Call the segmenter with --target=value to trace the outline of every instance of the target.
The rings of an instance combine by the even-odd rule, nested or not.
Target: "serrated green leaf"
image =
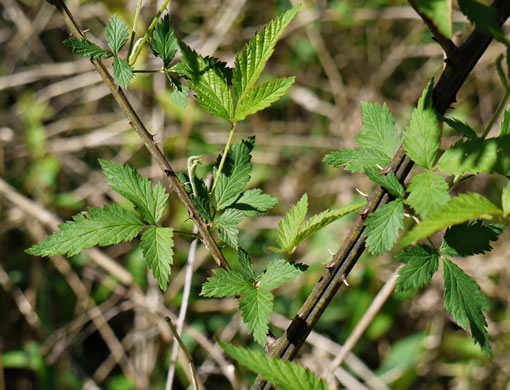
[[[399,139],[393,118],[386,105],[380,106],[376,103],[361,102],[362,118],[362,126],[360,130],[360,134],[356,137],[356,142],[360,147],[370,149],[375,149],[383,154],[391,161],[401,145],[401,140]]]
[[[236,107],[234,120],[239,121],[245,119],[246,117],[264,109],[283,96],[286,92],[294,83],[295,77],[289,77],[287,78],[278,79],[266,82],[259,86],[251,88],[247,92],[243,94]]]
[[[301,228],[294,242],[294,246],[298,245],[307,238],[311,235],[333,222],[344,216],[360,209],[366,206],[366,200],[361,201],[353,203],[353,204],[331,210],[326,210],[309,218],[306,222]]]
[[[318,378],[310,371],[302,366],[292,362],[269,357],[267,354],[261,351],[253,351],[219,342],[222,348],[233,358],[240,364],[246,367],[252,371],[263,376],[265,380],[275,384],[277,389],[286,390],[327,390],[327,386],[324,380]]]
[[[301,198],[296,205],[293,206],[285,216],[285,217],[280,220],[277,235],[277,241],[282,251],[289,252],[293,250],[295,241],[300,231],[308,209],[308,198],[306,192]]]
[[[137,212],[139,212],[143,219],[151,224],[157,224],[162,216],[167,204],[168,195],[159,182],[153,189],[151,181],[147,178],[143,177],[134,169],[129,166],[115,163],[105,160],[99,160],[101,166],[107,178],[107,181],[114,191],[120,194],[133,203]]]
[[[503,212],[488,200],[479,194],[475,193],[467,193],[451,199],[446,203],[432,212],[420,223],[404,236],[400,243],[401,246],[406,246],[421,239],[425,238],[442,229],[465,222],[472,219],[485,218],[490,218],[494,215],[501,215]]]
[[[140,245],[143,252],[143,255],[154,277],[163,291],[166,291],[171,270],[169,265],[173,264],[173,244],[173,229],[160,227],[151,227],[142,234]]]
[[[263,193],[261,189],[251,189],[253,190],[248,190],[242,193],[242,195],[232,204],[228,207],[237,209],[241,211],[248,216],[256,216],[268,211],[268,210],[272,208],[278,203],[278,199],[271,196],[267,194]]]
[[[114,78],[119,85],[125,89],[127,88],[134,75],[133,71],[130,65],[125,61],[115,56],[113,64],[113,74]]]
[[[268,325],[271,313],[273,309],[273,295],[267,289],[259,289],[252,285],[251,288],[245,292],[240,299],[239,306],[242,312],[243,321],[247,324],[249,333],[253,333],[254,340],[263,347],[265,345],[268,331]]]
[[[414,208],[421,218],[425,218],[430,213],[448,201],[450,197],[448,192],[449,188],[444,177],[430,171],[426,171],[413,177],[407,189],[409,195],[405,202],[407,204]]]
[[[253,288],[253,286],[241,273],[233,271],[228,271],[221,269],[213,270],[214,276],[210,277],[202,286],[202,290],[201,295],[208,297],[219,297],[217,298],[235,296],[244,294],[249,290]]]
[[[475,131],[467,124],[457,119],[453,118],[442,118],[441,120],[444,122],[453,129],[459,133],[465,136],[469,139],[476,139],[477,135]]]
[[[506,217],[510,214],[510,181],[509,181],[506,186],[503,190],[502,195],[502,200],[503,216]]]
[[[339,151],[335,151],[328,154],[323,158],[323,162],[334,167],[338,168],[345,165],[345,169],[353,172],[364,171],[364,169],[378,165],[385,167],[391,163],[392,159],[379,150],[367,148],[357,148],[353,149],[343,149]]]
[[[451,16],[452,12],[451,7],[451,0],[417,0],[418,10],[428,16],[439,31],[443,35],[447,38],[452,38],[453,33],[452,28],[452,23]]]
[[[95,44],[89,41],[85,38],[81,39],[81,40],[75,37],[72,37],[65,40],[64,43],[67,46],[75,53],[81,56],[86,58],[97,59],[106,59],[112,57],[113,53],[108,50],[104,50]]]
[[[445,151],[439,160],[437,166],[443,172],[450,175],[461,175],[467,173],[473,174],[484,173],[498,173],[506,176],[510,176],[510,134],[501,137],[486,139],[478,139],[458,142],[452,147]]]
[[[190,89],[187,85],[181,82],[177,79],[171,76],[167,72],[167,75],[171,83],[173,90],[170,96],[172,101],[179,106],[183,108],[187,106],[187,101]]]
[[[490,35],[492,30],[495,32],[502,32],[498,22],[496,9],[492,7],[482,4],[477,1],[473,0],[458,0],[459,7],[462,13],[467,16],[470,21],[475,24],[478,29],[487,34]]]
[[[240,248],[238,250],[238,259],[240,267],[240,270],[244,277],[249,279],[253,282],[256,278],[256,275],[253,269],[251,259],[249,255],[244,249]]]
[[[75,215],[73,221],[69,221],[59,226],[60,231],[51,234],[46,241],[43,241],[25,251],[31,255],[44,256],[49,256],[60,254],[71,256],[78,254],[82,250],[96,246],[105,246],[130,241],[140,233],[145,225],[138,219],[136,215],[117,206],[106,206],[103,208],[90,208],[88,212]]]
[[[465,223],[453,226],[447,230],[443,238],[440,250],[443,255],[452,256],[468,256],[476,254],[480,254],[493,250],[489,242],[497,240],[499,235],[504,231],[505,225],[489,224],[483,224],[482,221],[475,221],[471,223]]]
[[[237,225],[245,217],[241,211],[234,209],[226,209],[219,217],[214,220],[214,224],[220,233],[220,237],[226,244],[235,249],[239,248],[238,247],[238,240],[239,230]]]
[[[224,165],[214,192],[216,203],[216,208],[221,211],[235,202],[249,181],[252,168],[251,159],[251,154],[254,144],[254,138],[249,138],[238,144],[233,145],[227,155]]]
[[[167,68],[177,52],[178,42],[174,32],[170,27],[170,18],[169,14],[166,14],[155,27],[150,42],[151,47],[154,54],[162,59],[164,68]]]
[[[300,6],[298,5],[275,19],[267,26],[257,33],[236,57],[233,78],[234,96],[239,101],[243,100],[243,95],[248,92],[258,79],[267,62],[274,50],[275,45],[285,29],[295,16]]]
[[[369,252],[375,255],[380,255],[392,248],[398,236],[398,231],[403,227],[404,209],[403,201],[395,200],[388,203],[376,211],[370,214],[365,222],[366,228],[366,244]]]
[[[463,329],[467,329],[468,322],[469,324],[473,338],[480,344],[481,348],[488,356],[492,358],[491,349],[489,343],[489,336],[486,328],[487,324],[482,310],[486,311],[490,309],[490,304],[487,298],[481,291],[477,283],[466,274],[456,265],[448,259],[443,258],[444,301],[445,309],[451,313],[456,321]]]
[[[403,252],[396,255],[397,260],[406,264],[399,272],[399,277],[397,280],[396,289],[397,291],[418,290],[429,283],[433,274],[437,271],[439,262],[439,256],[436,250],[429,246],[421,245],[417,245],[406,248]]]
[[[208,190],[205,182],[201,179],[195,176],[194,181],[197,195],[192,194],[192,200],[198,212],[207,224],[212,221],[212,216],[210,210],[210,202]]]
[[[124,23],[115,13],[108,22],[106,29],[106,37],[108,44],[112,50],[115,55],[117,55],[121,49],[126,43],[128,39],[129,34],[127,26]]]
[[[506,110],[504,113],[499,132],[498,136],[501,137],[506,135],[510,135],[510,105],[508,105]]]
[[[434,164],[440,144],[441,133],[436,112],[432,105],[433,83],[432,79],[423,92],[422,96],[419,101],[417,107],[413,111],[410,123],[405,133],[404,147],[407,154],[412,160],[422,167],[429,168]]]
[[[377,184],[383,187],[392,195],[397,198],[403,198],[405,194],[404,188],[398,179],[393,171],[391,171],[386,175],[382,174],[378,168],[375,167],[365,168],[365,172],[369,178]]]
[[[301,268],[294,264],[281,259],[270,262],[267,267],[266,271],[258,278],[259,282],[259,288],[269,290],[275,289],[284,283],[295,279],[303,272]]]

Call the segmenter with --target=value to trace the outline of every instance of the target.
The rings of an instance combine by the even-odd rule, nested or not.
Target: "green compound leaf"
[[[452,38],[453,33],[452,28],[452,17],[451,0],[417,0],[418,10],[423,13],[430,18],[441,34],[448,38]]]
[[[284,390],[327,390],[328,388],[324,380],[317,377],[309,370],[295,363],[270,357],[265,353],[261,351],[253,351],[220,342],[221,347],[233,358],[240,364],[252,371],[263,376],[265,380],[275,384],[277,389]]]
[[[164,18],[161,19],[154,29],[150,43],[154,55],[161,58],[163,62],[163,67],[167,68],[177,52],[178,45],[178,41],[173,30],[170,27],[170,17],[167,13]]]
[[[124,23],[115,13],[110,19],[107,25],[106,30],[106,37],[108,44],[112,50],[115,55],[117,55],[121,49],[126,43],[128,39],[129,34],[127,26]]]
[[[158,282],[161,289],[165,292],[167,287],[170,273],[170,265],[173,264],[173,244],[173,229],[160,227],[151,227],[142,234],[140,245],[143,252],[143,255],[154,277]]]
[[[253,286],[245,292],[240,299],[239,306],[242,312],[243,321],[247,324],[249,333],[253,333],[254,340],[263,347],[265,345],[268,331],[268,325],[271,313],[273,309],[273,295],[266,289],[259,289]]]
[[[278,203],[278,199],[267,194],[263,193],[261,189],[251,189],[253,190],[248,190],[242,193],[242,195],[232,204],[228,207],[237,209],[247,216],[257,216],[268,211],[268,210],[272,208]]]
[[[93,43],[84,38],[82,40],[72,37],[65,40],[64,43],[67,46],[75,53],[81,56],[86,58],[97,59],[106,59],[112,57],[113,53],[108,50],[105,50]]]
[[[253,114],[266,108],[283,96],[286,92],[294,83],[295,77],[290,77],[269,81],[259,86],[252,88],[243,94],[236,107],[234,120],[239,121],[244,119],[248,116]]]
[[[300,231],[308,209],[308,198],[306,192],[301,198],[296,205],[292,207],[282,220],[280,220],[277,235],[277,241],[280,247],[280,249],[276,252],[291,252],[293,249],[295,240]]]
[[[504,189],[502,193],[502,200],[503,216],[506,217],[510,214],[510,181],[509,181]]]
[[[423,92],[422,96],[419,101],[417,107],[413,111],[410,123],[405,133],[404,147],[407,154],[412,160],[422,167],[429,168],[434,164],[440,144],[441,130],[439,126],[437,114],[432,104],[433,84],[433,80],[431,80]]]
[[[398,200],[394,200],[385,205],[380,209],[369,215],[365,223],[366,227],[366,244],[369,252],[375,255],[380,255],[392,248],[398,236],[398,231],[403,227],[404,211],[404,205],[402,201]]]
[[[228,271],[221,269],[213,270],[214,276],[210,277],[202,286],[202,290],[201,295],[208,297],[216,297],[220,298],[241,295],[252,289],[253,286],[241,273],[233,271]]]
[[[425,219],[404,236],[400,242],[400,246],[406,246],[421,239],[425,238],[442,229],[465,222],[472,219],[483,218],[489,219],[494,215],[501,215],[502,211],[484,197],[476,193],[467,193],[451,199],[446,203],[427,215]]]
[[[450,197],[448,193],[449,188],[445,178],[433,172],[427,171],[413,177],[411,180],[407,190],[409,195],[405,202],[407,204],[414,208],[421,218],[425,218],[429,213],[435,210],[442,205],[449,201]]]
[[[139,212],[143,219],[151,224],[157,224],[162,216],[167,204],[168,195],[159,182],[153,189],[150,180],[142,176],[133,168],[105,160],[99,160],[101,166],[107,178],[109,184],[113,190],[123,196],[134,204],[136,212]]]
[[[418,290],[429,283],[433,274],[437,271],[439,262],[439,256],[436,250],[429,246],[421,245],[417,245],[406,248],[403,252],[396,255],[397,260],[406,264],[399,272],[399,278],[397,279],[396,290],[400,292],[410,290]]]
[[[510,135],[510,105],[509,105],[504,113],[499,132],[498,137],[502,137],[506,135]]]
[[[465,223],[453,226],[447,230],[443,238],[440,250],[441,254],[449,256],[468,256],[476,254],[481,254],[493,250],[489,242],[496,241],[505,229],[505,225],[495,224],[485,224],[481,221],[475,221],[472,223]]]
[[[501,30],[497,20],[497,13],[495,8],[482,4],[475,0],[458,0],[459,7],[462,13],[467,16],[470,21],[479,29],[483,32],[487,34],[491,34],[491,31],[500,32]]]
[[[439,160],[437,166],[443,172],[450,175],[461,175],[467,173],[471,174],[486,173],[498,173],[506,176],[510,176],[510,134],[501,137],[486,139],[477,139],[457,142],[454,146],[445,151]]]
[[[257,80],[274,50],[275,45],[285,29],[295,16],[300,6],[298,5],[275,19],[267,26],[255,35],[236,58],[233,74],[234,97],[239,101],[243,101],[244,95],[250,90]]]
[[[323,158],[323,162],[336,168],[338,168],[345,165],[345,169],[354,172],[363,171],[367,168],[379,165],[384,167],[389,165],[393,158],[388,157],[385,153],[375,149],[356,148],[352,149],[343,149],[339,151],[332,151]]]
[[[398,180],[394,172],[390,171],[387,175],[382,174],[378,168],[375,167],[365,168],[365,172],[369,178],[377,184],[383,187],[392,195],[397,198],[403,198],[405,194],[405,190],[402,184]]]
[[[284,260],[280,259],[281,260],[275,260],[269,263],[267,268],[264,274],[259,277],[259,289],[271,290],[276,289],[284,283],[296,279],[303,271],[302,267],[296,264],[290,263]]]
[[[90,208],[88,212],[78,214],[73,217],[73,221],[69,221],[59,226],[60,231],[51,234],[46,241],[43,241],[25,251],[31,255],[44,256],[49,256],[60,254],[70,256],[74,256],[84,249],[90,248],[98,245],[105,246],[130,241],[140,233],[145,225],[140,221],[136,215],[117,206],[106,206],[103,208]]]
[[[489,336],[486,328],[487,324],[482,310],[486,311],[490,309],[490,304],[488,298],[481,292],[477,283],[466,274],[456,265],[448,259],[443,258],[444,301],[445,309],[451,313],[456,321],[463,329],[467,329],[468,323],[470,327],[473,338],[479,343],[482,350],[492,359],[491,349],[489,343]]]
[[[251,159],[251,154],[254,144],[254,137],[242,141],[240,144],[234,144],[231,148],[227,155],[224,166],[217,183],[214,193],[217,210],[222,210],[234,203],[237,199],[249,181],[252,168]]]
[[[475,131],[467,124],[457,119],[453,118],[442,118],[441,120],[457,132],[465,136],[466,138],[471,139],[476,139],[477,135]]]
[[[228,209],[219,216],[219,217],[214,220],[214,225],[218,230],[220,237],[226,244],[235,249],[239,248],[238,247],[238,241],[239,229],[237,225],[244,217],[243,213],[239,210],[233,209]]]
[[[115,56],[113,64],[113,74],[114,78],[119,85],[125,89],[127,88],[134,75],[133,71],[130,65],[125,61]]]

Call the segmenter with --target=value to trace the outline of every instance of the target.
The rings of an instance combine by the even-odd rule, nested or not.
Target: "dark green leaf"
[[[447,202],[450,198],[448,192],[449,188],[448,185],[443,177],[431,171],[427,171],[413,177],[411,180],[407,190],[410,193],[405,202],[409,205],[414,208],[421,218],[425,218],[428,214]]]
[[[256,279],[256,275],[254,271],[252,266],[252,262],[249,255],[244,249],[240,248],[238,250],[238,259],[240,267],[240,270],[244,277],[250,280],[250,281],[254,281]]]
[[[375,255],[380,255],[392,248],[398,236],[398,231],[403,227],[404,209],[404,203],[400,200],[394,200],[369,215],[365,223],[366,227],[366,234],[367,238],[366,243],[369,252]]]
[[[382,186],[392,195],[397,198],[403,198],[405,194],[404,188],[397,178],[394,172],[390,171],[387,175],[382,174],[378,168],[375,167],[365,168],[365,172],[369,178],[377,184]]]
[[[469,139],[476,139],[477,135],[475,131],[467,124],[457,119],[453,118],[442,118],[443,123],[444,122],[453,129],[459,133],[465,136]]]
[[[164,18],[161,19],[154,29],[150,43],[153,53],[162,59],[164,68],[167,68],[177,52],[178,42],[174,32],[170,27],[170,17],[167,13]]]
[[[130,82],[134,75],[131,66],[125,61],[116,56],[113,63],[113,74],[114,78],[119,85],[123,88],[127,88]]]
[[[97,59],[104,59],[112,57],[113,53],[107,50],[105,50],[84,38],[82,40],[72,37],[65,40],[64,43],[67,46],[74,52],[79,55],[86,58]]]
[[[417,245],[406,248],[403,252],[396,255],[397,260],[406,264],[399,272],[399,277],[397,281],[396,290],[399,291],[404,291],[412,289],[417,290],[421,288],[429,283],[433,274],[437,271],[439,262],[439,256],[436,250],[429,246]]]
[[[256,216],[268,211],[268,210],[272,208],[278,203],[278,199],[275,198],[267,194],[264,194],[261,189],[254,189],[246,191],[232,204],[228,207],[237,209],[241,211],[248,216]]]
[[[476,27],[486,34],[490,35],[492,30],[495,32],[501,32],[501,29],[498,23],[497,18],[497,13],[495,8],[485,5],[475,0],[458,0],[459,6],[462,13],[467,16],[470,21],[476,25]]]
[[[107,25],[106,30],[106,37],[108,44],[112,50],[115,55],[117,55],[121,49],[126,43],[128,39],[129,34],[127,26],[123,22],[115,13],[110,19]]]
[[[468,222],[453,226],[447,230],[443,238],[440,250],[442,254],[450,256],[468,256],[476,254],[480,254],[493,250],[489,242],[496,241],[498,237],[503,231],[505,227],[504,225],[484,224],[480,221],[475,221],[471,223]]]

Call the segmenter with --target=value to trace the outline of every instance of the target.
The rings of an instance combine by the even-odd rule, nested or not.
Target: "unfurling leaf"
[[[134,75],[131,66],[125,61],[119,57],[115,57],[113,64],[113,74],[114,78],[119,85],[123,88],[127,88],[130,82]]]
[[[154,29],[150,43],[153,53],[162,59],[164,68],[167,68],[175,55],[178,47],[178,42],[174,32],[170,27],[170,18],[168,13],[163,17]]]
[[[398,231],[403,227],[404,209],[404,203],[400,200],[395,200],[388,203],[376,211],[370,214],[365,222],[366,228],[366,234],[367,238],[366,243],[369,252],[375,255],[380,255],[392,248],[398,236]]]
[[[112,57],[113,53],[108,50],[104,50],[95,44],[89,41],[85,38],[81,39],[81,40],[75,37],[72,37],[65,40],[64,43],[67,46],[74,52],[79,55],[86,58],[95,59],[106,59]]]
[[[428,214],[447,202],[450,198],[448,191],[449,189],[448,185],[443,177],[431,171],[427,171],[413,177],[411,180],[407,190],[409,195],[405,202],[407,204],[414,208],[421,218],[425,218]]]
[[[106,37],[108,44],[112,50],[116,56],[122,48],[126,43],[128,39],[129,34],[127,26],[124,23],[115,13],[110,19],[107,25],[106,32]]]
[[[406,248],[403,252],[396,255],[397,260],[406,264],[399,272],[399,277],[397,281],[396,290],[399,291],[404,291],[412,289],[416,290],[421,288],[429,283],[433,274],[437,271],[439,262],[439,255],[435,249],[429,246],[421,245],[417,245]]]
[[[140,245],[143,252],[143,255],[154,277],[158,282],[160,288],[164,291],[166,290],[170,273],[170,266],[173,262],[173,229],[160,227],[151,227],[142,234]]]

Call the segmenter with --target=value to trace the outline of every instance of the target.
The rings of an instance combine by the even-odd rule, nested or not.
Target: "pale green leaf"
[[[378,165],[384,167],[389,165],[393,158],[388,156],[383,152],[375,149],[367,148],[356,148],[354,149],[342,149],[339,151],[335,151],[328,154],[323,158],[323,162],[334,167],[338,168],[345,165],[345,169],[354,172],[363,171],[367,168]]]
[[[228,271],[221,269],[213,270],[214,276],[210,277],[202,286],[202,295],[208,297],[227,297],[240,295],[251,289],[253,286],[241,273],[233,271]]]
[[[235,112],[235,120],[238,121],[245,119],[245,117],[253,114],[266,108],[283,96],[292,85],[294,83],[295,77],[290,77],[269,81],[259,86],[252,88],[242,95],[241,99],[238,101]]]
[[[33,255],[44,256],[50,256],[58,254],[63,254],[69,256],[74,256],[84,249],[90,248],[96,246],[105,246],[130,241],[140,233],[145,225],[138,219],[136,215],[117,206],[106,206],[103,208],[90,208],[88,212],[75,215],[73,221],[69,221],[59,226],[60,231],[51,234],[46,241],[42,241],[29,249],[26,252]]]
[[[366,227],[366,244],[369,252],[375,255],[380,255],[392,248],[398,236],[398,231],[403,227],[404,209],[404,205],[402,201],[395,199],[369,215],[365,223]]]
[[[242,195],[232,204],[228,207],[237,209],[241,211],[248,216],[256,216],[268,211],[268,210],[272,208],[278,203],[278,199],[271,196],[267,194],[263,193],[261,189],[251,189],[253,190],[248,190],[242,193]]]
[[[489,343],[489,336],[486,328],[487,324],[482,310],[486,311],[490,309],[490,304],[486,296],[481,292],[479,287],[475,281],[466,274],[456,265],[448,259],[443,258],[444,301],[445,309],[451,313],[456,321],[462,328],[466,329],[469,323],[473,338],[480,344],[482,350],[490,357],[492,357],[491,349]]]
[[[510,213],[510,181],[509,181],[504,189],[502,193],[502,203],[503,213],[506,218]]]
[[[409,195],[405,202],[409,205],[414,208],[421,218],[425,218],[428,214],[447,202],[450,198],[448,191],[449,189],[448,185],[443,177],[431,171],[426,171],[415,176],[411,179],[410,184],[407,189]]]
[[[267,26],[257,33],[236,57],[235,66],[233,73],[233,79],[234,95],[239,102],[243,99],[243,94],[247,93],[257,80],[274,50],[275,45],[285,29],[295,16],[300,6],[298,5],[275,19]]]
[[[168,195],[159,182],[153,189],[151,181],[147,178],[143,177],[134,169],[127,165],[118,164],[105,160],[99,160],[101,166],[107,178],[109,184],[113,190],[123,196],[134,204],[136,212],[139,212],[143,219],[152,224],[157,224],[162,216],[167,204]]]
[[[264,274],[259,277],[259,289],[263,289],[270,290],[278,288],[279,286],[288,281],[294,280],[296,278],[303,272],[302,268],[294,264],[281,259],[272,261],[268,264],[267,268]]]
[[[173,229],[161,227],[151,227],[142,234],[140,245],[143,252],[143,255],[154,277],[158,282],[160,288],[164,291],[166,290],[170,273],[170,265],[173,264],[173,248],[174,244],[173,239]]]
[[[499,132],[498,136],[501,137],[506,135],[510,135],[510,105],[508,105],[507,108],[504,113]]]
[[[214,224],[220,233],[220,237],[226,244],[235,249],[239,248],[238,247],[238,240],[239,230],[237,226],[244,217],[243,213],[239,210],[233,209],[228,209],[219,216],[219,217],[214,220]]]
[[[124,23],[115,13],[108,22],[106,29],[106,37],[108,44],[112,50],[116,56],[120,50],[126,43],[128,39],[129,34],[127,26]]]
[[[174,32],[170,27],[170,18],[169,14],[166,14],[155,27],[150,42],[151,47],[154,54],[162,59],[164,68],[167,68],[177,52],[178,42]]]
[[[130,65],[125,61],[119,57],[115,57],[113,64],[113,75],[116,82],[123,88],[127,88],[130,82],[134,75],[133,71]]]
[[[263,376],[265,380],[276,385],[276,388],[282,390],[327,390],[328,388],[324,380],[320,379],[309,370],[297,364],[292,362],[270,357],[264,352],[260,351],[254,351],[219,342],[222,348],[233,358],[240,364],[252,371]]]
[[[446,203],[427,215],[427,217],[406,234],[400,242],[400,246],[406,246],[421,239],[428,237],[434,233],[445,228],[468,221],[472,219],[485,218],[489,219],[494,215],[502,215],[502,210],[498,209],[494,204],[479,194],[475,193],[467,193],[451,199]]]
[[[268,326],[270,315],[273,309],[273,295],[267,290],[254,287],[256,286],[251,286],[251,288],[246,290],[241,297],[239,304],[240,309],[242,312],[243,321],[247,324],[249,333],[253,333],[254,340],[259,344],[263,346],[265,345],[268,331]]]
[[[441,34],[448,38],[452,38],[453,33],[452,28],[452,22],[451,17],[452,11],[451,6],[452,8],[451,0],[417,0],[418,10],[423,13],[430,18],[433,23],[437,28]]]
[[[294,243],[300,231],[308,209],[308,198],[306,192],[298,202],[298,203],[291,208],[284,218],[280,220],[277,235],[277,241],[281,249],[290,253],[294,247]]]
[[[106,59],[112,57],[113,53],[108,50],[104,50],[95,44],[89,41],[85,38],[79,39],[75,37],[70,37],[64,41],[64,44],[69,47],[72,51],[81,56],[86,58],[97,59]]]
[[[389,171],[387,175],[382,174],[378,168],[375,167],[365,168],[365,172],[371,180],[385,188],[392,195],[397,198],[404,198],[405,192],[403,185],[398,181],[398,179],[393,171]]]
[[[397,260],[406,264],[399,272],[399,277],[396,286],[396,291],[418,290],[429,283],[433,274],[437,271],[439,262],[439,255],[435,249],[428,246],[420,245],[407,247],[403,252],[396,255]]]

